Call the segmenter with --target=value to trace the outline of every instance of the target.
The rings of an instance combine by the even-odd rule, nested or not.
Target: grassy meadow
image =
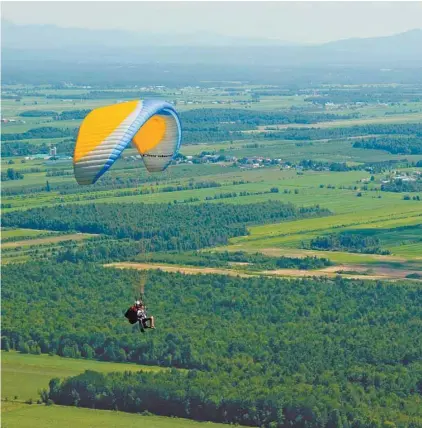
[[[137,425],[155,428],[190,428],[216,428],[225,426],[220,424],[202,423],[181,419],[129,414],[121,412],[72,408],[61,406],[48,406],[36,404],[41,390],[48,388],[49,381],[54,377],[63,378],[76,375],[87,370],[92,370],[104,373],[126,371],[154,371],[163,369],[158,367],[65,358],[55,356],[22,354],[15,352],[7,352],[1,351],[2,393],[1,413],[2,427],[7,428],[27,427],[32,428],[52,428],[59,425],[66,426],[72,421],[72,426],[84,427],[89,428],[100,425],[106,428],[116,428]],[[32,399],[32,404],[25,403]]]

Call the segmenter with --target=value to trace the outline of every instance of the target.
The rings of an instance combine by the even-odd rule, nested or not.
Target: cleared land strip
[[[233,276],[250,277],[255,275],[251,274],[248,274],[234,270],[228,269],[205,267],[188,267],[176,265],[168,265],[151,263],[120,262],[116,263],[112,263],[104,265],[106,267],[112,267],[124,269],[128,268],[132,269],[143,270],[161,270],[165,272],[180,272],[180,273],[193,275],[194,274],[219,274]]]
[[[73,240],[74,241],[82,240],[94,237],[99,235],[93,234],[80,233],[71,234],[58,236],[40,238],[17,241],[2,243],[1,246],[2,249],[11,248],[39,245],[56,243]]]
[[[418,112],[419,113],[409,114],[371,118],[359,119],[354,119],[342,120],[319,122],[311,124],[290,124],[268,125],[258,126],[258,130],[252,130],[242,131],[245,133],[252,133],[269,132],[291,128],[325,128],[348,127],[357,125],[378,124],[414,123],[422,121],[422,113]]]
[[[345,278],[356,279],[384,279],[395,280],[405,278],[411,271],[400,269],[390,269],[379,267],[372,268],[370,274],[368,271],[368,266],[345,265],[337,265],[322,269],[310,270],[286,269],[270,270],[253,273],[247,273],[237,270],[214,268],[210,268],[178,266],[172,266],[163,264],[126,262],[121,262],[103,265],[106,267],[112,267],[122,269],[151,270],[161,270],[165,272],[177,272],[190,275],[201,274],[215,274],[245,277],[253,277],[257,275],[262,275],[272,277],[306,277],[321,276],[334,277],[340,275]]]

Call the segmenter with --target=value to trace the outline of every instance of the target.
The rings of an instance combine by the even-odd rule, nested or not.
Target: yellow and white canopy
[[[95,109],[89,113],[80,126],[75,148],[73,161],[76,181],[82,185],[93,184],[113,165],[123,151],[132,141],[142,156],[146,167],[151,172],[164,171],[178,152],[181,144],[181,127],[179,118],[173,106],[167,102],[155,100],[125,102]]]

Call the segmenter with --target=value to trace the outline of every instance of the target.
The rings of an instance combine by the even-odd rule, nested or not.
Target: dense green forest
[[[312,239],[309,244],[304,244],[304,247],[319,250],[344,251],[372,254],[390,254],[389,251],[381,248],[379,238],[372,236],[367,236],[345,232],[338,234],[331,234],[324,236],[318,236]]]
[[[84,119],[88,114],[91,110],[85,109],[77,109],[79,110],[74,110],[64,111],[59,114],[56,116],[56,120],[75,120]]]
[[[24,117],[49,117],[56,116],[58,113],[54,111],[46,110],[27,110],[20,113],[19,112],[19,116]]]
[[[227,244],[228,238],[247,234],[246,225],[257,223],[261,224],[314,216],[329,215],[329,211],[318,206],[298,208],[291,204],[284,204],[278,201],[269,201],[263,203],[239,205],[233,204],[213,204],[209,203],[198,205],[162,204],[144,204],[140,203],[110,204],[62,205],[3,214],[3,227],[20,227],[61,231],[75,231],[113,236],[117,238],[129,238],[142,241],[148,251],[188,250],[211,246]]]
[[[85,118],[86,116],[91,110],[87,109],[78,109],[74,110],[67,110],[60,113],[55,111],[43,110],[27,110],[19,114],[19,116],[26,117],[52,117],[56,120],[71,120],[75,119],[76,120]]]
[[[2,157],[21,156],[26,156],[34,154],[49,154],[49,149],[48,144],[44,143],[38,144],[34,144],[27,142],[20,142],[16,141],[10,142],[3,142],[3,134],[2,136],[1,153]],[[74,141],[72,141],[73,147],[74,145]]]
[[[270,125],[296,123],[300,123],[304,124],[341,119],[350,119],[357,115],[339,115],[325,112],[317,113],[304,112],[293,110],[277,111],[271,112],[240,109],[207,109],[196,109],[181,113],[181,118],[183,122],[185,130],[198,130],[219,127],[226,125],[232,130],[251,129],[261,125]]]
[[[243,278],[213,275],[196,275],[168,274],[158,271],[148,272],[146,292],[148,308],[156,318],[157,330],[143,334],[124,320],[123,313],[131,302],[142,277],[137,271],[120,270],[87,264],[38,262],[4,266],[2,274],[2,347],[28,353],[50,353],[70,357],[150,364],[186,368],[188,372],[169,371],[158,374],[143,373],[102,375],[90,372],[64,381],[51,380],[49,391],[42,394],[45,399],[62,404],[140,412],[146,410],[159,414],[271,427],[391,427],[395,426],[422,427],[422,363],[420,351],[422,347],[422,291],[419,284],[408,282],[392,283],[320,278],[297,280],[275,279],[263,277]]]
[[[2,133],[1,136],[2,141],[26,140],[27,139],[40,139],[53,138],[70,137],[68,136],[76,137],[77,131],[76,127],[71,129],[69,128],[42,127],[41,127],[39,128],[34,128],[22,133]]]
[[[363,140],[357,141],[353,144],[353,147],[358,148],[374,149],[383,150],[387,151],[393,154],[422,154],[422,138],[385,138],[371,138]]]

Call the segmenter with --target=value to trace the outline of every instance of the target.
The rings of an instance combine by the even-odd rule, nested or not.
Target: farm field
[[[28,247],[46,244],[51,244],[63,242],[71,240],[73,241],[77,241],[93,237],[97,235],[91,234],[85,234],[79,233],[77,234],[70,234],[66,235],[56,236],[41,238],[28,239],[20,241],[17,241],[2,243],[1,246],[2,249],[10,248],[23,247]]]
[[[2,401],[6,398],[13,401],[15,396],[19,396],[16,400],[21,401],[25,401],[31,398],[35,403],[38,399],[40,390],[48,387],[48,382],[55,377],[63,378],[79,374],[87,370],[93,370],[105,373],[117,371],[132,371],[147,370],[152,371],[163,370],[160,367],[144,366],[133,364],[127,364],[67,358],[60,357],[56,355],[52,356],[44,354],[39,355],[23,354],[13,351],[5,352],[1,350],[2,388]]]
[[[216,428],[224,426],[220,424],[203,423],[180,419],[150,416],[133,415],[121,412],[72,408],[61,406],[48,406],[35,404],[39,397],[39,391],[48,387],[49,381],[55,377],[63,378],[76,375],[87,370],[93,370],[104,373],[122,371],[155,371],[164,369],[157,367],[74,359],[55,356],[22,354],[15,352],[7,352],[1,351],[2,391],[1,416],[3,428],[17,428],[21,427],[34,428],[40,428],[55,427],[59,425],[66,426],[70,420],[80,427],[90,428],[99,424],[106,428],[115,428],[141,424],[149,427],[160,428],[186,427],[199,428]],[[25,404],[28,399],[32,399],[33,404]]]
[[[357,197],[358,190],[363,187],[362,180],[368,180],[371,175],[364,171],[336,172],[305,171],[301,176],[294,171],[271,168],[239,171],[232,168],[222,168],[217,165],[210,165],[206,167],[207,173],[198,179],[202,181],[216,181],[220,187],[162,192],[164,186],[186,184],[193,179],[189,177],[189,167],[177,166],[167,175],[165,184],[152,183],[144,185],[145,190],[154,188],[154,193],[121,197],[121,191],[126,190],[126,194],[136,190],[126,189],[99,191],[91,193],[61,195],[56,192],[50,192],[4,197],[2,203],[10,203],[12,208],[6,208],[3,212],[11,212],[22,209],[53,206],[58,204],[121,203],[187,203],[199,204],[204,202],[238,204],[257,203],[269,200],[275,200],[300,206],[311,206],[317,204],[332,211],[332,215],[328,217],[302,220],[250,227],[248,236],[231,239],[229,245],[222,248],[232,251],[278,251],[282,255],[311,254],[327,257],[336,263],[357,264],[376,264],[381,261],[378,255],[326,251],[308,252],[302,249],[302,243],[321,235],[342,231],[361,233],[366,229],[377,231],[379,236],[384,235],[383,247],[392,254],[383,258],[382,262],[391,263],[411,261],[411,266],[403,265],[407,273],[408,268],[420,270],[422,247],[421,239],[412,230],[406,235],[399,231],[406,226],[418,227],[422,221],[422,210],[420,201],[405,201],[400,193],[380,192],[376,189],[384,174],[374,174],[375,180]],[[73,239],[74,235],[66,237],[43,238],[34,242],[28,241],[3,243],[3,248],[29,247],[34,244],[51,244]],[[221,194],[232,194],[230,198],[214,199]],[[187,176],[183,179],[178,178],[180,168]],[[24,254],[13,253],[15,262],[19,260],[19,256]],[[269,192],[272,187],[277,187],[278,192]],[[76,239],[83,239],[84,235],[78,235]],[[191,170],[196,173],[196,167]]]
[[[1,233],[2,241],[11,239],[28,238],[35,238],[40,235],[42,235],[49,232],[44,230],[22,229],[6,229],[2,228]]]
[[[354,211],[361,208],[371,209],[394,204],[405,207],[410,205],[416,209],[418,205],[410,201],[402,201],[402,195],[393,193],[383,193],[379,199],[380,193],[375,190],[363,193],[361,199],[355,196],[362,186],[361,179],[367,179],[371,176],[365,171],[341,172],[332,173],[326,172],[306,172],[302,175],[298,175],[293,171],[271,168],[259,170],[240,171],[230,168],[223,168],[215,165],[208,168],[206,175],[199,177],[194,181],[215,181],[224,187],[187,190],[182,190],[171,192],[160,192],[160,186],[153,186],[154,193],[130,196],[121,195],[121,190],[126,190],[130,193],[130,189],[123,189],[94,192],[62,195],[54,191],[23,195],[3,196],[3,204],[11,204],[11,208],[4,208],[4,212],[17,209],[21,209],[65,203],[85,203],[96,202],[119,203],[126,202],[165,203],[175,200],[182,201],[191,198],[198,198],[203,202],[207,196],[212,197],[221,193],[236,192],[237,196],[232,198],[224,199],[224,203],[245,203],[269,199],[280,200],[294,203],[300,205],[308,205],[322,202],[329,208],[339,212]],[[191,179],[188,168],[183,167],[187,177],[182,180],[171,175],[177,173],[177,169],[182,167],[177,167],[166,178],[166,183],[162,187],[169,185],[178,185]],[[275,186],[280,190],[276,193],[269,193],[270,189]],[[151,188],[151,184],[147,184],[139,187],[146,189]],[[240,196],[240,192],[247,192],[253,194]],[[244,180],[245,184],[232,184]],[[192,174],[197,173],[193,167]],[[352,188],[338,188],[347,186]],[[383,177],[379,175],[378,180]]]
[[[2,428],[54,428],[58,426],[68,426],[69,421],[72,421],[72,426],[77,426],[80,428],[92,428],[98,426],[105,428],[126,428],[129,426],[136,426],[152,428],[225,428],[228,424],[220,424],[208,422],[198,422],[185,419],[150,416],[103,410],[97,410],[64,406],[27,405],[22,403],[2,403]]]

